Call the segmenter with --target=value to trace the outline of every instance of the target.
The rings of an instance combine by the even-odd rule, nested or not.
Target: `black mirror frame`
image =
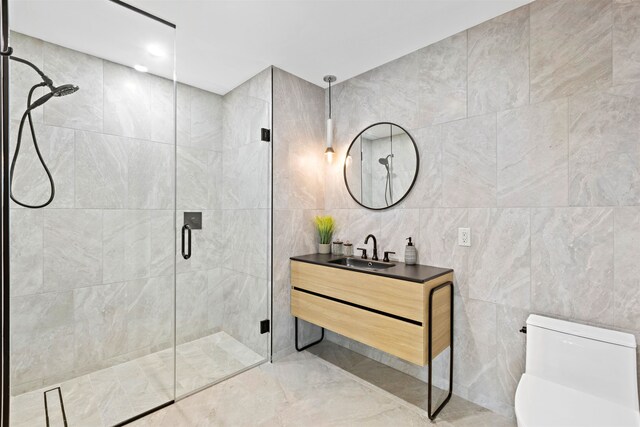
[[[346,188],[353,200],[359,205],[367,209],[378,211],[391,208],[402,202],[410,193],[416,183],[420,167],[420,157],[417,145],[412,135],[403,127],[393,122],[378,122],[368,126],[358,133],[358,134],[352,141],[348,148],[343,164],[343,177]],[[347,180],[346,171],[346,159],[353,145],[364,132],[377,125],[390,125],[398,127],[408,135],[413,144],[416,155],[416,168],[413,180],[410,186],[403,196],[396,202],[389,206],[378,208],[370,207],[363,204],[357,199],[351,191]]]

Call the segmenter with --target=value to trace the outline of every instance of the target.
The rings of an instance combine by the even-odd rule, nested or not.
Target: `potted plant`
[[[334,230],[335,225],[334,220],[331,216],[315,216],[314,221],[319,238],[319,254],[329,254],[331,251],[331,243],[332,237]]]

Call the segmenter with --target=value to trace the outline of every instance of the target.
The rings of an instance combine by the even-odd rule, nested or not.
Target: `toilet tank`
[[[636,344],[635,337],[629,334],[536,315],[530,315],[527,324],[526,373],[591,394],[638,411],[638,389],[637,385]]]

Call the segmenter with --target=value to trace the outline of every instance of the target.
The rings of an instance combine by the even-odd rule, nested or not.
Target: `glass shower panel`
[[[177,203],[178,209],[176,228],[178,245],[176,299],[177,304],[176,319],[176,385],[178,398],[236,374],[267,360],[270,349],[270,333],[261,333],[260,322],[269,318],[270,288],[271,142],[261,140],[261,128],[271,129],[271,71],[270,67],[223,96],[184,85],[178,87]],[[182,255],[183,234],[185,241],[186,257]],[[197,213],[201,213],[201,225],[197,220]],[[191,234],[191,251],[187,242]]]
[[[10,1],[11,45],[14,50],[10,78],[11,154],[17,156],[12,182],[14,201],[11,207],[11,425],[63,425],[63,411],[69,425],[114,425],[174,399],[175,199],[175,131],[174,28],[111,1],[15,1]],[[51,196],[51,185],[35,147],[39,149],[55,185],[55,195],[48,206],[38,209],[22,207],[43,205]],[[31,91],[31,115],[25,115]]]

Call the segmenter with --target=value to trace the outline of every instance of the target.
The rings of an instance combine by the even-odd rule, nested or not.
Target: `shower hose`
[[[31,112],[35,107],[31,107],[31,99],[34,91],[39,87],[46,86],[45,82],[34,85],[29,91],[27,99],[27,107],[21,118],[18,131],[17,141],[10,168],[10,198],[17,204],[24,207],[35,209],[42,208],[50,204],[53,200],[55,196],[55,185],[52,175],[43,158],[38,144],[32,119]],[[50,185],[50,196],[48,200],[42,204],[36,205],[31,205],[17,200],[13,193],[14,173],[15,166],[18,158],[21,145],[25,121],[28,121],[30,131],[35,150],[39,160],[48,178]]]

